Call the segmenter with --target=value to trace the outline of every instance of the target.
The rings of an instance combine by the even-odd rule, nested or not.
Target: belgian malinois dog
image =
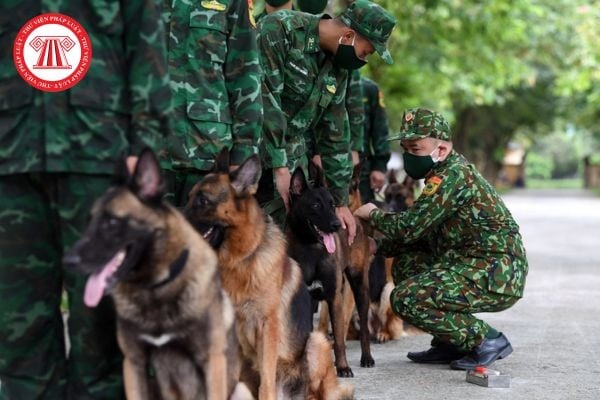
[[[254,196],[261,173],[260,161],[256,155],[250,157],[234,171],[230,172],[228,149],[223,149],[216,159],[215,170],[193,187],[184,212],[189,221],[217,251],[222,282],[233,303],[239,342],[243,359],[242,380],[260,400],[269,400],[295,398],[302,399],[344,399],[353,397],[353,388],[338,383],[333,366],[331,347],[323,334],[311,331],[310,299],[298,265],[287,256],[285,238],[280,230],[262,210]]]
[[[338,376],[345,377],[352,377],[353,373],[346,359],[345,339],[349,317],[344,311],[344,291],[348,290],[344,284],[344,274],[355,298],[360,319],[361,335],[360,339],[362,351],[360,365],[364,367],[374,367],[374,361],[370,349],[368,324],[369,296],[369,266],[371,258],[369,241],[361,222],[357,220],[357,233],[352,246],[348,245],[347,232],[339,229],[341,225],[336,215],[333,198],[326,188],[321,169],[312,165],[311,173],[315,183],[310,186],[302,169],[298,167],[293,173],[290,184],[290,211],[288,217],[288,227],[289,255],[298,262],[302,270],[305,283],[313,288],[316,281],[322,285],[321,299],[327,301],[334,339],[335,362]],[[313,290],[312,294],[318,297],[319,291]]]
[[[177,210],[162,200],[164,186],[156,156],[147,148],[141,154],[131,177],[123,160],[114,183],[96,202],[91,213],[91,220],[83,235],[65,255],[64,264],[90,275],[84,293],[85,304],[90,307],[96,306],[104,294],[112,294],[116,308],[118,341],[124,356],[123,371],[126,394],[129,400],[206,398],[214,400],[252,398],[244,384],[238,384],[240,369],[233,308],[220,283],[215,252]],[[154,370],[155,380],[148,377],[148,366]]]

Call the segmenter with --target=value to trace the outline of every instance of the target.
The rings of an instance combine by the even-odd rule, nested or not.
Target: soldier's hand
[[[376,205],[372,203],[367,203],[358,208],[354,213],[354,216],[368,221],[369,219],[370,212],[375,209],[377,209]]]
[[[382,171],[374,170],[370,172],[370,186],[373,191],[377,193],[381,190],[385,182],[385,175]]]
[[[353,150],[352,152],[351,150],[352,163],[353,167],[359,164],[360,160],[360,157],[358,152]]]
[[[350,246],[353,242],[356,235],[356,222],[350,211],[348,207],[336,207],[336,214],[341,223],[341,227],[348,230],[348,243]]]
[[[291,175],[287,167],[282,167],[273,169],[275,178],[276,189],[280,195],[285,205],[286,211],[289,211],[289,190],[291,178]]]

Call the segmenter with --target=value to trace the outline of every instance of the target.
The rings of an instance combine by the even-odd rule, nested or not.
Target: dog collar
[[[167,284],[175,279],[182,271],[186,264],[189,254],[189,249],[184,249],[176,260],[170,265],[169,276],[163,280],[157,283],[150,286],[150,289],[156,289],[161,287]]]

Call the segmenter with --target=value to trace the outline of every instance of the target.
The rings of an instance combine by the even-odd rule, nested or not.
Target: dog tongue
[[[100,301],[104,294],[108,278],[113,275],[120,265],[125,256],[125,251],[119,251],[102,269],[101,271],[90,276],[87,281],[84,293],[84,303],[89,307],[96,307]]]
[[[329,254],[336,252],[336,247],[334,235],[331,233],[325,233],[321,232],[321,237],[322,235],[323,242]]]

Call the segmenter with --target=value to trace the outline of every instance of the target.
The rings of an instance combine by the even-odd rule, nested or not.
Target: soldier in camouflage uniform
[[[363,92],[363,100],[365,117],[364,128],[364,148],[361,154],[361,172],[360,191],[363,203],[366,203],[374,200],[374,192],[381,190],[385,181],[385,173],[387,169],[387,163],[390,158],[390,148],[388,138],[387,114],[386,113],[383,94],[375,82],[365,77],[361,80]]]
[[[263,71],[263,102],[265,110],[265,119],[261,152],[264,169],[257,196],[265,209],[280,225],[284,223],[289,193],[290,171],[297,166],[306,167],[308,161],[307,136],[313,137],[314,152],[321,155],[324,173],[335,202],[342,225],[348,227],[350,237],[354,237],[355,223],[347,207],[349,182],[351,177],[350,138],[346,105],[346,93],[349,71],[363,65],[365,56],[377,51],[387,63],[392,62],[386,43],[395,24],[395,19],[381,7],[366,0],[357,0],[336,19],[332,19],[327,15],[314,15],[289,11],[281,11],[268,15],[260,21],[258,37]]]
[[[92,310],[83,305],[83,287],[87,278],[62,267],[62,254],[80,235],[87,221],[92,203],[108,186],[117,160],[124,154],[136,154],[145,146],[155,147],[165,129],[165,114],[171,98],[166,83],[166,67],[163,25],[160,21],[160,6],[153,0],[127,0],[80,1],[42,0],[34,1],[6,0],[0,4],[0,215],[0,387],[0,399],[124,399],[122,383],[122,357],[117,345],[113,306],[108,298]],[[18,30],[29,19],[46,12],[63,13],[77,20],[89,34],[93,49],[90,69],[85,77],[69,91],[51,93],[35,90],[21,79],[13,65],[11,49]],[[68,328],[70,348],[67,360],[63,322],[60,307],[63,287],[68,294]]]
[[[259,22],[261,18],[273,12],[280,10],[289,10],[293,9],[293,5],[292,0],[265,0],[264,2],[265,4],[263,10],[259,13],[255,14],[255,18],[256,22]]]
[[[260,93],[261,74],[257,50],[255,21],[249,8],[253,1],[245,0],[210,0],[202,1],[164,0],[164,18],[167,28],[167,37],[169,72],[173,94],[174,120],[172,133],[168,136],[161,155],[161,166],[167,170],[168,193],[167,198],[179,207],[183,205],[192,186],[212,169],[215,157],[224,145],[231,149],[231,162],[238,165],[249,156],[257,153],[262,125],[262,101]]]
[[[513,352],[507,337],[473,315],[478,312],[495,312],[507,309],[522,297],[528,268],[526,256],[518,226],[496,191],[464,158],[453,150],[448,123],[440,114],[422,108],[408,110],[404,113],[399,137],[404,151],[403,157],[406,172],[415,179],[425,178],[426,184],[421,195],[411,209],[400,213],[385,213],[370,203],[359,208],[354,214],[370,221],[370,225],[385,236],[377,242],[379,253],[394,258],[393,277],[396,286],[391,295],[392,309],[402,318],[433,335],[432,348],[423,352],[408,353],[408,357],[415,362],[432,363],[449,363],[453,369],[472,369],[477,365],[488,365]]]

